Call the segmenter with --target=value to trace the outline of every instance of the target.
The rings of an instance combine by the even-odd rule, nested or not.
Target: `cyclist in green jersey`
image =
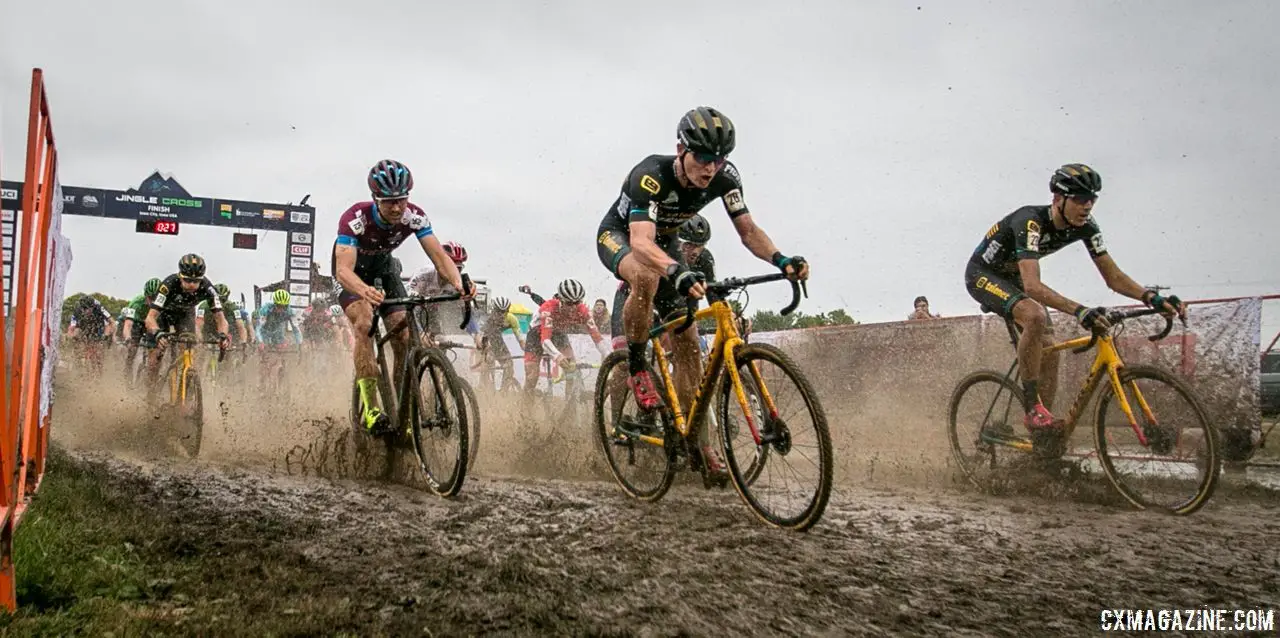
[[[133,376],[133,367],[140,341],[145,331],[143,322],[152,301],[158,293],[162,283],[159,278],[150,278],[144,285],[143,294],[136,296],[121,310],[118,322],[121,326],[120,343],[126,347],[124,365],[125,378],[127,382],[132,382]]]
[[[226,284],[220,283],[214,287],[219,297],[222,307],[222,312],[227,321],[228,325],[232,327],[234,340],[238,344],[248,343],[248,330],[242,318],[242,312],[238,305],[230,300],[231,290]],[[204,321],[204,316],[208,308],[208,301],[202,301],[195,310],[196,333],[210,337],[215,337],[213,326]]]

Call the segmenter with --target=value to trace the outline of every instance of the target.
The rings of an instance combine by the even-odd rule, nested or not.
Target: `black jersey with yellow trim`
[[[721,199],[730,219],[750,213],[744,198],[740,174],[733,164],[726,161],[706,188],[686,187],[681,185],[675,173],[676,155],[651,155],[635,166],[623,183],[620,194],[606,214],[601,226],[626,230],[631,221],[650,221],[656,224],[658,234],[674,234],[680,226],[715,199]]]
[[[991,227],[975,250],[970,260],[987,266],[997,271],[1014,275],[1019,273],[1017,262],[1026,259],[1037,259],[1052,254],[1077,241],[1083,242],[1092,258],[1096,259],[1108,253],[1099,226],[1091,216],[1082,227],[1068,226],[1064,229],[1055,228],[1049,206],[1039,206],[1024,206],[1006,216]]]

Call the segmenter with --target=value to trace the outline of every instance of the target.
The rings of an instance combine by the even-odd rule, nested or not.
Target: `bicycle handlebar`
[[[419,295],[411,295],[395,298],[385,298],[375,309],[375,314],[368,333],[368,337],[373,337],[376,333],[378,318],[377,310],[394,306],[422,306],[448,302],[462,299],[462,294],[457,292],[442,295],[427,297]],[[472,306],[472,299],[466,299],[464,305],[464,317],[458,328],[464,330],[471,323]],[[471,287],[469,275],[464,273],[462,277],[464,288]]]
[[[190,345],[211,344],[219,346],[219,355],[218,360],[220,364],[225,358],[227,348],[223,346],[221,339],[213,339],[198,337],[191,333],[181,333],[163,332],[156,335],[156,342],[159,343],[161,339],[177,341],[176,342]]]
[[[1121,310],[1112,309],[1107,311],[1106,317],[1113,327],[1128,319],[1138,318],[1162,313],[1160,309],[1152,308],[1138,308],[1140,309]],[[1173,329],[1173,315],[1164,315],[1165,325],[1162,331],[1156,334],[1148,336],[1148,340],[1154,342],[1159,341],[1167,337]],[[1107,333],[1108,329],[1092,330],[1090,341],[1086,345],[1073,349],[1073,353],[1083,353],[1095,346],[1099,336]],[[1182,321],[1185,327],[1185,320]]]
[[[742,278],[732,277],[716,282],[711,282],[706,285],[708,293],[714,292],[722,296],[726,296],[733,291],[755,285],[783,280],[787,278],[786,274],[781,272],[765,275],[759,275]],[[792,289],[792,301],[779,312],[784,316],[791,314],[799,305],[802,291],[805,298],[807,298],[807,282],[803,281],[788,280]],[[698,300],[690,298],[687,302],[685,321],[673,331],[678,334],[688,329],[693,323],[698,304]]]

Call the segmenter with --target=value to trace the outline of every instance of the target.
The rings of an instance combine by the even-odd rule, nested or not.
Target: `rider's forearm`
[[[1144,296],[1148,289],[1146,289],[1123,272],[1117,271],[1112,275],[1111,280],[1107,281],[1108,287],[1113,291],[1126,297],[1140,301],[1144,301]]]
[[[344,268],[341,264],[336,268],[335,277],[343,288],[354,293],[358,293],[366,284],[357,276],[352,268]]]
[[[764,261],[772,263],[772,256],[779,251],[776,246],[769,236],[759,227],[753,225],[749,231],[741,236],[741,240],[744,246],[755,256]]]
[[[1052,308],[1068,314],[1074,314],[1077,308],[1082,305],[1058,293],[1043,283],[1034,283],[1027,286],[1025,291],[1028,297],[1040,303]]]
[[[636,255],[638,259],[650,269],[663,272],[672,264],[677,263],[651,239],[635,237],[632,243],[632,253]]]
[[[551,338],[542,339],[542,345],[545,352],[553,357],[559,357],[562,355],[553,343]]]

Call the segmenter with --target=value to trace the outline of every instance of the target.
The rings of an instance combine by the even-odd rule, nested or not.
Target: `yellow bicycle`
[[[1098,347],[1082,388],[1065,419],[1061,437],[1035,441],[1015,433],[1015,424],[1020,427],[1026,406],[1016,378],[1017,362],[1003,375],[993,370],[976,371],[961,380],[953,393],[949,408],[949,437],[953,454],[964,474],[978,487],[989,488],[1002,478],[1002,452],[1076,461],[1075,470],[1086,473],[1099,467],[1119,494],[1138,509],[1155,508],[1183,516],[1197,511],[1213,494],[1221,468],[1220,436],[1191,387],[1176,375],[1152,366],[1124,364],[1112,338],[1123,330],[1123,321],[1159,313],[1154,308],[1107,312],[1112,328],[1046,347],[1045,353],[1070,349],[1079,353]],[[1093,450],[1072,441],[1074,429],[1099,384],[1104,381],[1093,412]],[[1172,317],[1165,317],[1164,331],[1148,338],[1155,342],[1167,336],[1172,328]],[[1016,345],[1019,334],[1014,324],[1007,322],[1011,339]]]
[[[797,531],[808,529],[822,517],[832,489],[833,452],[825,415],[812,386],[789,357],[775,346],[745,342],[738,333],[734,311],[724,299],[729,294],[753,285],[783,280],[785,276],[779,273],[746,278],[733,278],[707,284],[709,307],[699,310],[692,304],[684,317],[653,328],[649,333],[665,405],[655,411],[641,412],[626,382],[629,376],[628,352],[616,351],[604,358],[596,382],[594,406],[596,428],[614,478],[627,494],[642,501],[657,501],[670,489],[677,469],[687,468],[700,473],[707,488],[716,482],[691,434],[707,424],[711,399],[717,399],[713,420],[733,485],[749,508],[766,524]],[[715,320],[715,338],[704,363],[704,375],[687,411],[679,404],[661,337],[668,331],[683,331],[702,318]],[[782,314],[788,314],[799,305],[801,284],[791,281],[793,298]],[[812,487],[799,487],[799,483],[812,482]]]
[[[199,454],[202,440],[203,418],[203,399],[199,367],[195,364],[194,347],[203,344],[220,344],[219,340],[201,338],[192,333],[164,333],[157,335],[157,343],[168,342],[175,344],[178,350],[163,375],[163,386],[153,387],[152,392],[153,402],[159,399],[159,387],[167,387],[169,395],[165,407],[177,416],[180,428],[179,437],[188,455],[194,458]],[[220,347],[218,357],[219,362],[225,357],[225,349]]]

